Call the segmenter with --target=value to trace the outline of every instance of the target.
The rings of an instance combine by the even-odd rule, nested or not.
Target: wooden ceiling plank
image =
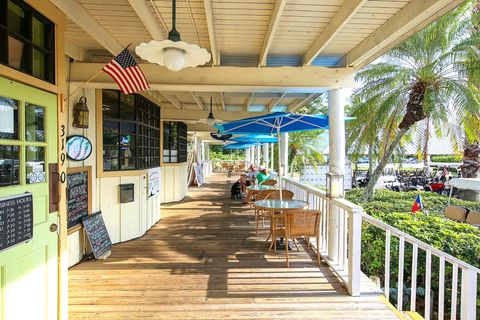
[[[353,66],[357,69],[362,67],[379,57],[392,48],[440,17],[449,12],[464,1],[462,0],[412,0],[397,13],[369,36],[346,54],[343,59],[345,66]],[[382,4],[389,4],[387,2]]]
[[[151,36],[155,40],[162,40],[167,37],[165,33],[159,25],[153,13],[145,0],[128,0],[128,1],[140,20]]]
[[[198,96],[192,92],[190,92],[191,95],[194,100],[200,109],[201,110],[205,110],[205,107],[202,101],[199,96]]]
[[[298,100],[291,103],[288,107],[289,112],[295,112],[300,108],[306,104],[310,102],[320,96],[322,94],[314,93],[309,95],[304,99]]]
[[[115,56],[123,50],[125,46],[121,44],[111,36],[111,35],[77,0],[49,0],[64,13],[74,22],[103,47]]]
[[[319,36],[314,42],[304,55],[303,60],[304,65],[310,65],[312,62],[320,53],[334,38],[339,32],[352,18],[358,11],[368,0],[346,0],[333,17],[331,21],[325,28]]]
[[[176,97],[165,92],[161,92],[162,96],[178,109],[180,110],[184,109],[184,107],[183,105]]]
[[[212,6],[212,0],[204,0],[204,5],[207,22],[210,45],[210,46],[212,57],[212,66],[214,66],[218,64],[219,57],[218,55],[216,38],[215,33],[215,28],[213,11]]]
[[[286,5],[287,0],[276,0],[272,13],[268,29],[266,34],[265,34],[263,46],[260,55],[259,63],[258,67],[266,66],[267,62],[267,56],[277,28]]]
[[[268,104],[267,108],[268,112],[271,112],[274,107],[278,105],[278,104],[287,94],[287,92],[283,92],[278,98],[272,99],[272,101]]]

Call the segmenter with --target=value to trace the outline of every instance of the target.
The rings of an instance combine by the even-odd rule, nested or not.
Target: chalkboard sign
[[[80,228],[82,220],[85,217],[91,212],[91,167],[83,167],[81,168],[72,168],[68,170],[67,177],[67,188],[66,192],[67,204],[67,226],[69,230],[75,227]]]
[[[2,251],[17,244],[26,242],[33,238],[33,198],[31,192],[19,195],[0,199],[0,251]]]
[[[102,216],[100,211],[87,217],[82,219],[85,230],[90,244],[95,257],[97,259],[103,255],[111,250],[112,244]]]

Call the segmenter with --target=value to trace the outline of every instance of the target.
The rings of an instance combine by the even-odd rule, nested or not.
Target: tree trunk
[[[423,151],[423,156],[422,154],[424,166],[424,171],[427,176],[430,175],[430,169],[428,163],[428,159],[429,149],[428,151],[429,144],[430,132],[429,128],[430,122],[430,118],[427,118],[426,121],[427,121],[426,125],[425,136]]]
[[[408,130],[409,129],[400,129],[392,143],[391,143],[383,157],[382,157],[375,170],[370,176],[370,178],[365,190],[363,197],[363,201],[369,201],[373,200],[373,196],[374,188],[383,171],[385,167],[388,163],[392,156],[394,151],[398,146],[402,138],[404,137]]]
[[[406,112],[399,126],[398,132],[395,138],[389,146],[385,154],[384,154],[375,170],[371,176],[364,193],[363,198],[364,201],[369,201],[373,200],[374,191],[374,187],[382,173],[385,167],[391,158],[395,149],[399,145],[401,140],[408,131],[411,126],[427,117],[423,108],[424,97],[427,86],[426,82],[416,82],[411,88],[406,108]]]
[[[369,161],[368,170],[368,174],[371,175],[373,171],[373,164],[374,166],[373,157],[373,143],[370,143],[368,147],[368,157]]]

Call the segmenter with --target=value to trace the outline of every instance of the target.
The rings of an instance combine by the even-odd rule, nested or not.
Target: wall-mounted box
[[[120,189],[120,203],[126,203],[133,202],[134,200],[134,184],[132,183],[128,183],[130,184],[121,184],[119,185]]]

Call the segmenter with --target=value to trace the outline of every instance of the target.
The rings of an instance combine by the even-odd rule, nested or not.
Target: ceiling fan
[[[207,118],[203,118],[198,121],[205,123],[210,126],[213,126],[214,124],[224,122],[221,120],[215,119],[213,112],[213,99],[214,98],[210,97],[210,110],[208,115]]]

